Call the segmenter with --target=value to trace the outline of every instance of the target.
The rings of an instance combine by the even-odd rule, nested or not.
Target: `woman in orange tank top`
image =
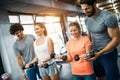
[[[77,22],[73,22],[69,24],[69,28],[72,38],[68,41],[66,45],[67,51],[67,60],[65,61],[71,62],[71,67],[74,80],[84,80],[82,79],[87,80],[96,80],[94,74],[94,72],[91,62],[88,61],[83,58],[81,58],[77,61],[74,60],[74,56],[77,55],[83,55],[90,52],[91,48],[91,43],[88,37],[84,36],[82,36],[80,27],[78,23]]]

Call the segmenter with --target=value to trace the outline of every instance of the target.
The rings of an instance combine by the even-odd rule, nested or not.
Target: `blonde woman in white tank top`
[[[34,30],[38,37],[38,39],[34,42],[33,46],[34,44],[34,48],[36,56],[35,57],[31,63],[33,63],[37,61],[40,62],[38,64],[41,77],[42,77],[42,80],[59,80],[59,74],[56,64],[51,65],[46,69],[41,67],[45,62],[49,62],[51,60],[50,55],[52,53],[54,53],[54,46],[53,42],[51,38],[47,37],[47,32],[44,24],[42,23],[36,23],[34,27]]]

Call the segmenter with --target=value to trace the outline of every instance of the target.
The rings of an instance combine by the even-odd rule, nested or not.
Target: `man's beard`
[[[86,15],[88,16],[89,17],[93,16],[95,12],[95,8],[92,6],[93,9],[91,13]]]

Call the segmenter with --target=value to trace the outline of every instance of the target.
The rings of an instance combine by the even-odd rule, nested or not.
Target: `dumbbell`
[[[37,67],[38,62],[33,63],[29,64],[29,68]],[[24,64],[22,67],[23,70],[26,69]]]
[[[37,67],[38,63],[39,62],[36,62],[29,65],[30,68],[35,67]]]
[[[44,63],[41,67],[46,68],[48,68],[49,64],[48,63]]]
[[[86,56],[94,57],[95,55],[94,51],[89,52],[91,53],[86,54]],[[78,61],[81,57],[82,56],[76,55],[74,57],[75,62],[76,61]]]
[[[26,69],[24,64],[22,67],[22,70]]]
[[[63,55],[62,57],[61,55],[61,59],[64,61],[68,60],[67,59],[67,55]]]
[[[54,59],[56,54],[55,53],[51,53],[50,56],[51,60],[53,57]]]
[[[68,60],[67,59],[67,55],[61,55],[61,59],[64,61]],[[51,53],[50,55],[51,59],[54,58],[55,58],[55,53]]]
[[[41,67],[46,68],[47,68],[51,65],[55,63],[57,61],[53,61],[51,62],[47,63],[49,62],[43,64]],[[67,59],[67,55],[64,55],[60,58],[64,61],[68,60]],[[55,58],[55,54],[51,54],[51,58]]]
[[[43,64],[41,67],[46,68],[47,68],[51,65],[55,63],[57,61],[51,61],[53,62],[48,62]]]

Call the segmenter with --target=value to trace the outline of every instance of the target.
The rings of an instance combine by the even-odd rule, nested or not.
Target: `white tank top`
[[[36,41],[38,40],[35,40],[34,45],[35,54],[36,54],[38,58],[38,62],[44,61],[44,60],[50,56],[48,49],[48,39],[47,36],[43,44],[39,45],[36,45]]]

